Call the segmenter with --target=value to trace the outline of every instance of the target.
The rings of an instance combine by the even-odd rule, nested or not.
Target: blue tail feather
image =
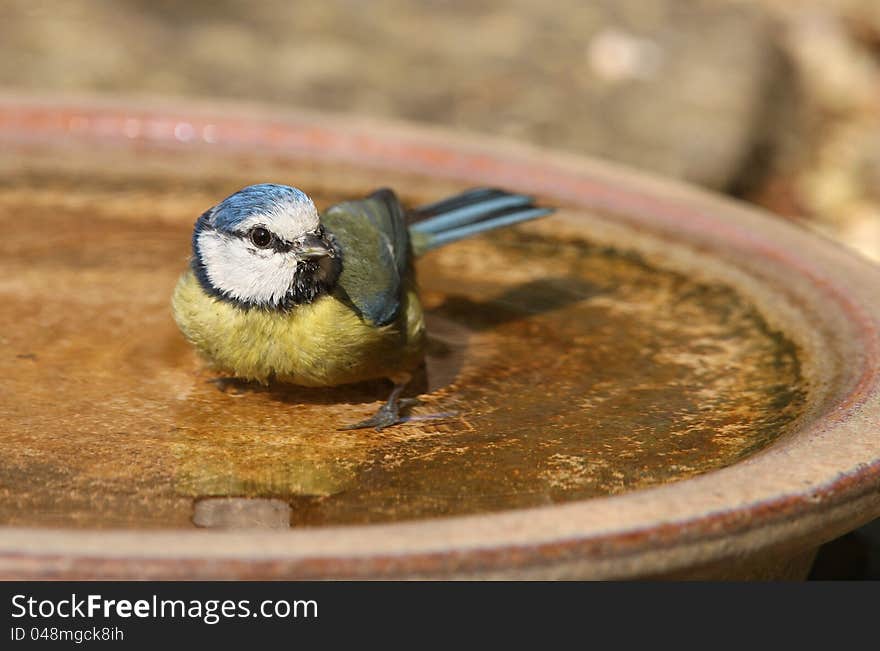
[[[508,195],[480,202],[479,203],[442,213],[430,219],[416,225],[421,232],[428,233],[439,233],[471,223],[476,219],[480,219],[488,213],[508,208],[529,206],[533,201],[531,197],[520,195]]]
[[[504,196],[510,193],[494,188],[476,188],[457,195],[452,196],[431,204],[420,207],[416,211],[420,217],[425,219],[430,217],[481,201]]]
[[[416,221],[408,227],[418,241],[418,254],[480,233],[545,216],[553,212],[552,208],[536,207],[532,197],[490,188],[479,188],[415,210],[410,215]]]
[[[549,208],[532,208],[528,210],[509,214],[489,220],[475,223],[457,228],[450,229],[434,235],[430,238],[428,250],[487,231],[544,216],[554,212]]]

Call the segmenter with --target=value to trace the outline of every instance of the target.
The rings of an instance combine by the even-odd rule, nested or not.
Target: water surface
[[[493,511],[609,495],[686,478],[739,461],[787,431],[804,407],[806,392],[794,344],[768,326],[752,305],[727,285],[702,282],[646,262],[635,250],[597,246],[589,237],[555,237],[551,224],[510,230],[451,246],[429,255],[417,265],[432,339],[427,367],[415,388],[423,392],[412,423],[381,432],[335,430],[370,415],[389,392],[384,382],[327,390],[217,384],[174,326],[168,305],[172,287],[187,261],[191,224],[206,207],[246,184],[265,181],[297,183],[322,206],[391,183],[406,197],[429,201],[457,187],[424,179],[239,156],[234,159],[140,151],[135,155],[112,153],[86,161],[73,152],[0,154],[0,408],[0,524],[93,527],[192,527],[195,504],[230,497],[260,498],[275,521],[289,504],[291,526],[376,522]]]

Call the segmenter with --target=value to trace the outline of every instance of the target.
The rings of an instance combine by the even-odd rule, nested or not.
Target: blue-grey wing
[[[336,237],[343,254],[343,270],[338,283],[353,305],[365,319],[379,326],[393,322],[399,314],[403,287],[410,263],[410,245],[405,213],[395,194],[390,189],[381,189],[362,200],[342,202],[329,208],[321,217],[322,223]]]

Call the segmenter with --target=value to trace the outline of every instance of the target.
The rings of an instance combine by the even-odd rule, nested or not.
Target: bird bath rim
[[[693,478],[621,495],[522,510],[397,523],[293,530],[289,532],[93,531],[0,527],[0,575],[12,577],[176,578],[623,577],[658,575],[771,549],[808,550],[880,514],[880,291],[880,269],[817,235],[752,208],[679,184],[571,155],[435,129],[350,118],[275,113],[254,107],[78,100],[51,98],[8,97],[0,99],[0,139],[37,145],[69,137],[115,146],[254,148],[273,155],[338,160],[374,169],[407,169],[477,184],[501,184],[613,214],[614,221],[598,217],[593,227],[650,232],[653,236],[727,261],[778,293],[790,292],[816,322],[804,327],[829,348],[827,363],[836,377],[806,426],[740,463]]]

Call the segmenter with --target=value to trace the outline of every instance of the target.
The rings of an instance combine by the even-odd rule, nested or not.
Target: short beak
[[[300,257],[310,259],[324,257],[335,257],[334,251],[324,239],[315,235],[309,234],[299,240],[298,253]]]

